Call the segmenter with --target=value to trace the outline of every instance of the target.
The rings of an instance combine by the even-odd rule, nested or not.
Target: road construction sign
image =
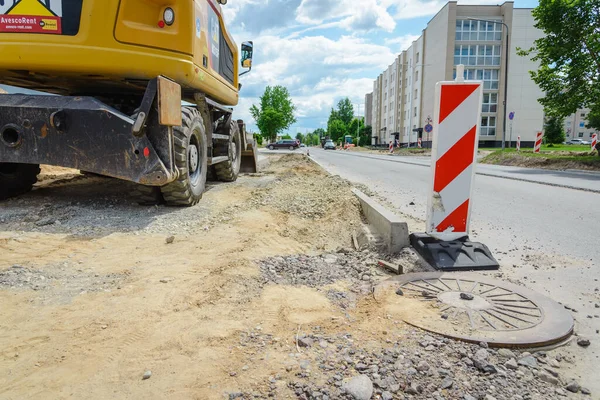
[[[427,234],[443,240],[454,240],[468,235],[471,201],[472,186],[481,119],[482,81],[466,81],[458,79],[454,81],[443,81],[436,84],[433,125],[433,140],[432,163],[433,181],[428,201],[427,220]]]

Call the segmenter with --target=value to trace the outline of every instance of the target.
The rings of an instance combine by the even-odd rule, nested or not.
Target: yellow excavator
[[[60,166],[134,182],[135,193],[140,203],[191,206],[201,200],[207,178],[228,181],[236,180],[240,172],[256,172],[256,142],[246,135],[244,122],[233,118],[233,106],[237,105],[241,86],[238,78],[252,69],[253,42],[243,42],[240,51],[224,25],[222,7],[228,0],[0,0],[0,84],[26,89],[12,94],[0,94],[0,199],[16,196],[31,190],[36,181],[40,164]]]

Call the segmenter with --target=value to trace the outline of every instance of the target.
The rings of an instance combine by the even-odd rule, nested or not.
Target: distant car
[[[269,150],[273,150],[277,148],[286,148],[290,150],[294,150],[298,148],[299,146],[298,142],[296,140],[290,139],[284,139],[278,141],[274,143],[269,144],[267,147]]]
[[[300,146],[301,148],[305,148],[307,146],[305,144],[301,144]]]
[[[589,145],[592,143],[579,138],[573,138],[571,139],[564,144],[571,145]]]
[[[327,141],[326,141],[324,146],[324,150],[333,149],[331,150],[336,150],[336,146],[333,141],[329,140]]]

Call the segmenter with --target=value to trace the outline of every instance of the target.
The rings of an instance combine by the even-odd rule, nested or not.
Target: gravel
[[[410,328],[399,336],[397,340],[389,340],[382,346],[366,346],[349,332],[328,333],[323,327],[312,327],[310,332],[303,335],[303,339],[311,339],[314,345],[302,349],[302,353],[290,354],[280,373],[288,373],[287,388],[293,391],[298,399],[314,400],[335,399],[347,400],[366,399],[441,399],[552,400],[561,399],[563,395],[578,396],[562,385],[556,371],[548,365],[541,371],[538,367],[522,366],[517,370],[503,367],[502,363],[511,362],[517,364],[515,359],[506,360],[496,349],[484,349],[478,345],[463,343]],[[274,338],[255,331],[253,342],[264,352]],[[287,397],[272,389],[256,398],[282,398]],[[479,369],[466,363],[466,359],[485,360],[484,369]],[[423,347],[423,343],[436,343],[436,351],[429,352]],[[520,360],[532,355],[511,350]],[[548,350],[546,357],[560,358],[558,354]],[[318,345],[322,340],[328,344],[324,349]]]
[[[10,268],[0,271],[0,289],[21,290],[32,290],[37,292],[38,299],[43,303],[56,303],[60,304],[69,303],[75,296],[91,292],[109,292],[115,289],[119,289],[127,277],[127,273],[119,274],[100,274],[81,266],[68,262],[49,264],[42,270],[27,267],[18,265],[14,265]]]

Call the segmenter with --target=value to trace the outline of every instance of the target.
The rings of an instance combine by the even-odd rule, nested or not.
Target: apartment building
[[[598,131],[594,128],[590,129],[586,128],[587,124],[588,124],[587,117],[590,111],[591,110],[587,109],[581,109],[577,111],[577,112],[564,119],[564,127],[566,135],[566,140],[575,138],[579,138],[584,140],[591,141],[592,135]]]
[[[543,108],[537,100],[544,95],[531,79],[528,71],[538,68],[529,58],[516,55],[516,49],[531,47],[534,40],[542,36],[542,32],[535,28],[531,9],[513,8],[513,2],[506,2],[500,5],[459,5],[454,1],[450,1],[429,21],[421,36],[411,44],[377,80],[383,79],[384,86],[374,85],[372,108],[381,112],[379,124],[373,133],[378,143],[388,143],[395,135],[404,143],[414,143],[420,136],[426,145],[431,139],[430,135],[421,128],[432,121],[435,96],[435,86],[438,81],[454,80],[457,64],[465,64],[465,79],[482,80],[484,89],[480,135],[480,146],[501,146],[503,132],[506,126],[506,142],[513,135],[513,141],[520,135],[523,146],[533,142],[537,131],[543,128]],[[377,90],[382,90],[382,97],[389,96],[390,88],[385,86],[385,80],[392,68],[397,70],[394,92],[400,94],[395,101],[397,119],[390,119],[385,112],[390,103],[378,95]],[[508,123],[509,112],[514,112],[514,119]],[[506,104],[507,122],[503,119]],[[507,91],[504,83],[508,72]],[[506,55],[507,45],[509,50],[508,59]]]

